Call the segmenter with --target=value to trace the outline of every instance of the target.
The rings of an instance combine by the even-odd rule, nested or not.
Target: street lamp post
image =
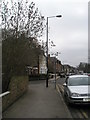
[[[56,54],[55,56],[55,62],[54,60],[55,64],[55,69],[54,67],[55,71],[55,90],[56,88]]]
[[[62,17],[62,15],[56,15],[58,16],[53,16],[47,17],[47,22],[46,23],[47,27],[46,32],[46,39],[47,51],[46,55],[47,53],[47,61],[46,59],[47,65],[47,74],[46,83],[46,87],[48,87],[48,19],[51,18],[58,17]]]
[[[46,83],[46,87],[48,87],[48,16],[47,18],[47,24],[46,22],[47,26],[46,33],[47,38],[46,36],[47,41],[46,39],[47,52],[47,61],[46,59],[47,67],[47,74]]]

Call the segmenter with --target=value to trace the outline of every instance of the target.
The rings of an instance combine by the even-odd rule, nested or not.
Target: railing
[[[0,97],[2,97],[10,93],[10,91],[6,91],[8,92],[5,92],[1,94],[0,93]]]

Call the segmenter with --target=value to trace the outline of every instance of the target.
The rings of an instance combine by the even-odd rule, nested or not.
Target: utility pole
[[[46,87],[48,87],[48,16],[47,18],[47,32],[46,30],[47,40],[46,44],[47,48],[47,61],[46,59],[47,65],[47,74],[46,83]]]
[[[56,88],[56,55],[55,58],[55,62],[54,60],[55,64],[55,90]]]

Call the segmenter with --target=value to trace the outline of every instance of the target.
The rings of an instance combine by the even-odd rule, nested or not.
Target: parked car
[[[90,75],[90,73],[86,73],[88,74],[89,77]]]
[[[88,75],[88,73],[83,73],[83,75]]]
[[[65,73],[64,72],[60,72],[59,76],[62,78],[64,77],[65,79]]]
[[[65,83],[63,84],[64,88],[64,97],[66,101],[68,104],[73,103],[90,103],[90,89],[89,91],[90,87],[90,76],[86,75],[73,75],[68,77],[67,76]]]

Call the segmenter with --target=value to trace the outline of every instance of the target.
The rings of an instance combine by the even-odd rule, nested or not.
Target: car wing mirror
[[[65,83],[62,85],[65,87],[68,85]]]

